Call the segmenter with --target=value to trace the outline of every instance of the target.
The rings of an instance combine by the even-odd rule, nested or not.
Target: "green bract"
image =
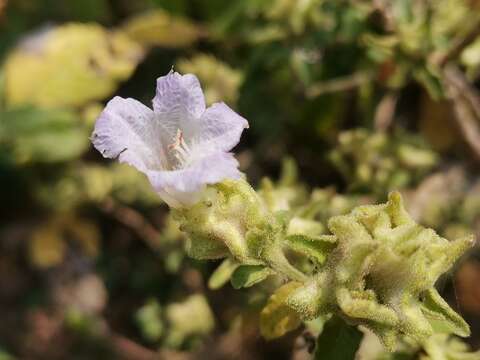
[[[286,232],[286,223],[280,215],[276,216],[267,210],[260,198],[247,182],[227,180],[206,189],[203,195],[203,199],[191,207],[173,210],[182,230],[188,234],[187,251],[191,257],[199,259],[212,259],[223,258],[231,255],[235,260],[244,265],[267,265],[282,275],[298,280],[304,280],[305,276],[289,264],[282,251],[282,237]]]
[[[393,349],[399,337],[405,335],[418,341],[424,341],[436,332],[454,333],[460,336],[469,336],[469,326],[457,315],[440,296],[434,287],[435,283],[474,242],[471,236],[453,241],[449,241],[439,236],[431,229],[425,228],[415,223],[407,213],[403,206],[400,193],[392,192],[386,204],[361,206],[354,209],[350,214],[331,218],[329,222],[329,228],[337,245],[329,255],[326,263],[317,274],[289,297],[288,304],[307,319],[330,313],[336,313],[350,323],[364,325],[377,334],[388,349]]]

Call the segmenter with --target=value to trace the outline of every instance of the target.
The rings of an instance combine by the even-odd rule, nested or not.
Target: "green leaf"
[[[12,161],[20,164],[37,163],[49,163],[67,161],[79,157],[89,146],[87,129],[82,126],[73,112],[61,110],[43,110],[27,107],[8,111],[0,114],[0,146],[7,149],[8,156],[12,158]]]
[[[30,42],[35,44],[35,51],[26,46],[19,46],[9,54],[4,66],[5,76],[5,89],[6,101],[9,106],[34,105],[44,108],[54,108],[66,106],[81,107],[94,100],[101,100],[113,94],[120,83],[131,76],[136,66],[143,56],[144,49],[120,30],[112,32],[98,24],[92,23],[67,23],[61,26],[53,27],[48,31],[41,31],[28,38]]]
[[[363,334],[354,326],[347,325],[343,320],[337,317],[332,317],[325,325],[323,332],[318,336],[314,360],[353,360],[358,349],[363,336]]]
[[[425,293],[425,297],[423,302],[422,311],[436,332],[447,333],[453,333],[459,336],[466,337],[470,336],[470,329],[468,324],[455,312],[454,312],[438,293],[435,289],[430,289]]]
[[[151,299],[139,309],[137,311],[135,315],[135,320],[142,333],[143,337],[150,342],[154,343],[159,340],[164,332],[165,328],[162,317],[162,309],[159,303],[155,299]]]
[[[187,340],[193,337],[207,335],[215,328],[215,319],[212,311],[205,296],[200,294],[194,294],[185,299],[184,301],[176,303],[170,303],[165,309],[165,318],[168,330],[165,335],[164,343],[166,347],[178,348]]]
[[[231,278],[231,284],[235,289],[239,289],[245,287],[250,287],[264,280],[269,276],[275,274],[272,270],[261,265],[245,265],[237,268],[233,274]]]
[[[290,282],[277,289],[275,293],[270,298],[260,314],[260,329],[262,336],[268,340],[280,337],[286,333],[295,329],[301,324],[301,320],[297,313],[285,303],[289,295],[301,285],[299,282]]]
[[[221,263],[209,278],[208,285],[209,289],[215,290],[221,288],[225,283],[229,281],[234,271],[238,268],[239,264],[232,259],[228,258]]]
[[[433,100],[441,100],[444,96],[444,91],[441,83],[439,79],[429,71],[425,69],[421,68],[414,71],[413,75],[416,80],[426,89]]]
[[[297,164],[294,159],[290,157],[283,158],[281,172],[279,183],[282,186],[293,186],[297,184],[299,176],[299,172]]]
[[[185,249],[188,256],[198,260],[207,260],[225,258],[228,254],[228,250],[224,244],[218,241],[198,236],[195,237],[191,235],[186,240]]]
[[[137,15],[128,20],[122,28],[128,36],[140,44],[147,47],[152,46],[157,46],[173,48],[179,48],[189,46],[193,44],[204,34],[204,30],[186,18],[172,15],[161,9],[158,9]]]
[[[0,347],[0,360],[14,360],[15,358],[9,354],[4,349]]]
[[[331,237],[325,236],[311,236],[299,234],[294,234],[296,235],[291,235],[286,238],[287,244],[292,250],[296,251],[305,255],[313,259],[320,264],[324,263],[329,252],[334,248],[336,244],[331,241]]]

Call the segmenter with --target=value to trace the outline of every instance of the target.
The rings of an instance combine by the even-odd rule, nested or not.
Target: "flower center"
[[[183,136],[183,130],[178,129],[175,137],[175,141],[172,144],[168,145],[168,149],[169,153],[173,155],[173,157],[177,160],[177,164],[172,168],[178,169],[182,167],[187,161],[189,157],[190,149],[188,145],[187,145]]]

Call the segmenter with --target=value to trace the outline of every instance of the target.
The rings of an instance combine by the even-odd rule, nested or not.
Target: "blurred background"
[[[268,343],[258,333],[258,314],[280,279],[272,279],[250,289],[234,290],[231,285],[210,276],[219,263],[193,261],[186,256],[183,237],[144,177],[131,167],[103,159],[88,142],[95,120],[105,103],[115,95],[135,98],[150,106],[155,90],[155,79],[174,69],[182,73],[194,73],[200,79],[209,104],[223,100],[251,122],[236,151],[241,167],[272,209],[308,209],[309,216],[325,225],[330,216],[344,213],[361,203],[384,201],[392,188],[401,190],[415,219],[450,239],[480,230],[480,1],[476,0],[174,0],[0,0],[0,359],[151,359],[155,352],[160,359],[308,359],[312,344],[311,328],[306,326]],[[472,337],[466,340],[474,350],[480,348],[480,249],[470,252],[438,285],[444,297],[472,326]],[[377,359],[376,355],[364,355],[364,360]]]

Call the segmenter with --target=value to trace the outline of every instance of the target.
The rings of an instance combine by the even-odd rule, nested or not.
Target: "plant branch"
[[[159,231],[139,212],[131,208],[118,203],[113,198],[108,198],[101,206],[102,210],[113,217],[121,223],[130,228],[154,251],[159,251],[159,244],[158,240],[160,236]]]
[[[476,38],[480,36],[480,19],[478,19],[471,28],[464,35],[460,36],[453,40],[451,47],[444,52],[438,54],[433,54],[432,58],[432,62],[441,68],[445,66],[450,62],[458,58],[464,49],[473,42]]]
[[[476,160],[480,162],[480,96],[476,90],[470,85],[462,72],[456,66],[448,65],[443,72],[444,83],[448,98],[451,102],[455,114],[454,119],[465,141],[474,155]]]
[[[376,109],[374,117],[374,126],[376,130],[384,132],[389,129],[394,119],[395,111],[398,100],[398,92],[389,92],[382,98]]]
[[[306,95],[308,98],[312,98],[329,93],[333,93],[338,92],[349,90],[359,87],[361,85],[373,80],[373,75],[369,72],[359,72],[348,76],[342,77],[337,78],[332,80],[317,83],[312,85],[306,89]]]
[[[389,31],[393,31],[395,27],[394,24],[394,18],[390,8],[389,8],[387,4],[380,0],[373,0],[372,2],[374,6],[375,10],[377,10],[382,16],[383,17],[385,30]]]
[[[118,357],[118,359],[127,360],[159,360],[163,358],[160,355],[120,335],[116,334],[110,334],[109,337],[110,345]]]

